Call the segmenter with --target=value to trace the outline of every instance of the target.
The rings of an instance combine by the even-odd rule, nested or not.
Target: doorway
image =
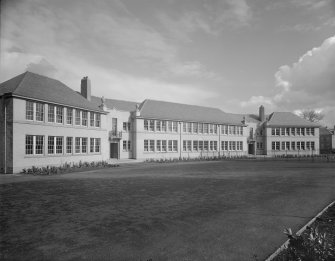
[[[248,154],[250,154],[254,155],[255,153],[255,143],[249,143],[248,146]]]
[[[110,143],[110,158],[118,159],[119,157],[118,147],[118,143]]]

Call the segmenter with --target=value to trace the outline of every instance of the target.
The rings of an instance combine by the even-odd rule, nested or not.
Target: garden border
[[[333,201],[329,204],[322,210],[313,218],[299,230],[296,233],[296,235],[300,236],[306,229],[309,226],[319,217],[330,207],[335,204],[335,201]],[[288,239],[273,253],[267,258],[266,257],[265,261],[271,261],[287,247],[289,243],[289,239]]]

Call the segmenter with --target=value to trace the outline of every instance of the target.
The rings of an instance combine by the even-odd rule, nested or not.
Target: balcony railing
[[[122,139],[122,131],[118,131],[112,130],[113,131],[109,131],[109,139],[112,140],[118,139]]]

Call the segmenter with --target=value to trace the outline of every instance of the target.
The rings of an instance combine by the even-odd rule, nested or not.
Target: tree
[[[317,110],[311,109],[304,109],[306,110],[302,110],[299,114],[299,116],[311,122],[317,122],[321,121],[324,117],[325,115],[320,112],[315,111]]]

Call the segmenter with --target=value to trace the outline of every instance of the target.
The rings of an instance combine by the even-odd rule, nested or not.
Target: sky
[[[81,78],[87,76],[91,79],[93,96],[141,102],[145,99],[161,100],[214,107],[233,113],[257,113],[259,105],[264,105],[267,114],[273,111],[287,111],[298,112],[304,109],[315,109],[326,115],[322,123],[331,127],[335,125],[335,0],[127,0],[1,0],[0,52],[0,83],[28,70],[60,80],[74,90],[79,91]]]

